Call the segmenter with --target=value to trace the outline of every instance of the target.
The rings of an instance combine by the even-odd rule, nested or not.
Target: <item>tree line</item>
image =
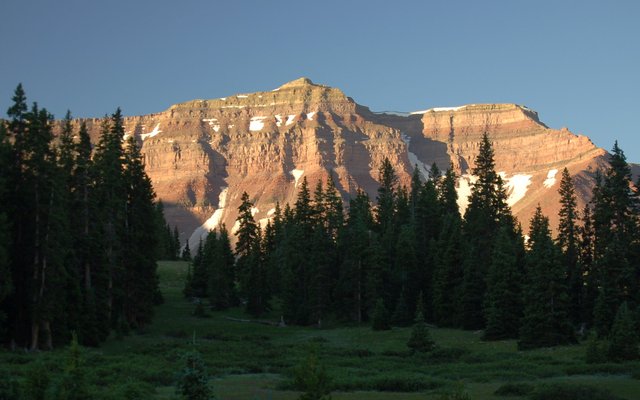
[[[0,341],[14,348],[49,349],[58,344],[68,344],[74,331],[82,345],[95,346],[106,339],[112,331],[122,334],[151,322],[154,304],[161,301],[156,273],[156,259],[178,249],[166,250],[169,240],[161,204],[157,203],[151,182],[144,170],[144,159],[134,138],[124,141],[123,119],[120,109],[102,121],[99,143],[93,146],[84,122],[75,130],[69,111],[63,121],[59,136],[54,134],[55,122],[52,115],[35,103],[29,108],[23,88],[18,85],[5,120],[0,120],[0,283]]]
[[[640,293],[640,243],[638,185],[634,185],[623,151],[615,143],[606,170],[597,172],[592,201],[582,210],[577,209],[576,190],[567,168],[563,170],[559,192],[561,199],[557,236],[553,239],[548,219],[538,205],[526,235],[508,205],[505,183],[495,170],[494,153],[488,135],[484,133],[472,173],[476,176],[464,217],[457,206],[456,175],[450,167],[444,174],[433,165],[427,180],[422,180],[416,167],[409,188],[400,185],[390,162],[385,159],[381,166],[375,207],[367,194],[360,190],[350,201],[346,212],[331,175],[325,183],[319,180],[312,194],[306,178],[301,181],[295,205],[276,206],[273,217],[262,230],[251,215],[252,201],[245,192],[239,209],[237,239],[234,253],[225,226],[213,231],[195,254],[184,294],[209,300],[215,310],[244,303],[247,312],[258,316],[268,311],[274,299],[281,302],[284,321],[291,324],[321,325],[327,320],[362,323],[379,321],[381,312],[393,326],[409,326],[419,309],[426,320],[439,326],[483,331],[484,340],[518,339],[520,349],[575,343],[582,332],[592,328],[600,338],[610,337],[618,313],[633,317],[635,325]]]

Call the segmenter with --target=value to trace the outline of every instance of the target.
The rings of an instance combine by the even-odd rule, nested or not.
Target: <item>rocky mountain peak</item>
[[[318,85],[312,82],[309,78],[303,77],[302,77],[286,83],[280,86],[279,89],[285,89],[294,87],[305,86],[319,86],[323,87],[325,85]]]

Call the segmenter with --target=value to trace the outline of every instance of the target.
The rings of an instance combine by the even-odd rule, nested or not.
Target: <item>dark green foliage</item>
[[[413,352],[420,353],[426,353],[431,351],[435,348],[435,343],[432,339],[428,328],[424,319],[423,311],[424,307],[424,303],[422,293],[421,293],[418,300],[416,316],[409,340],[408,339],[407,345]]]
[[[382,299],[378,299],[374,308],[372,318],[372,329],[378,331],[383,330],[387,330],[391,329],[390,322],[390,316],[388,311],[384,304],[384,302]]]
[[[640,358],[639,348],[640,338],[638,334],[637,325],[633,314],[629,309],[626,302],[621,304],[616,314],[609,338],[608,358],[613,361],[621,361],[634,360]]]
[[[530,400],[617,400],[621,398],[615,396],[609,391],[603,388],[588,386],[582,386],[567,384],[552,384],[538,387],[530,396]]]
[[[526,383],[505,383],[498,388],[494,393],[495,395],[500,396],[524,396],[534,391],[535,387],[533,385]]]
[[[22,393],[26,398],[33,400],[42,400],[46,399],[47,391],[51,382],[51,375],[48,366],[41,361],[37,361],[30,366],[23,384]]]
[[[300,400],[331,400],[331,380],[325,368],[320,362],[317,349],[312,348],[307,356],[294,370],[294,387],[303,393],[297,398]]]
[[[20,386],[17,380],[13,378],[10,374],[0,374],[0,399],[5,400],[22,400],[22,398],[20,390]]]
[[[409,309],[405,298],[404,291],[402,292],[396,304],[392,317],[392,322],[394,326],[404,327],[409,325],[411,322],[411,318]]]
[[[77,331],[80,342],[89,345],[98,345],[122,321],[133,326],[140,326],[149,321],[158,296],[155,268],[157,234],[153,188],[144,171],[141,155],[133,141],[123,151],[122,140],[124,130],[119,110],[103,123],[100,141],[94,155],[86,126],[81,124],[78,132],[69,112],[61,123],[56,123],[48,112],[34,103],[31,109],[27,109],[24,92],[19,85],[14,96],[14,105],[8,110],[9,122],[0,122],[0,167],[3,172],[0,183],[0,275],[7,277],[0,284],[0,341],[33,350],[46,349],[69,342],[72,331]],[[55,127],[59,127],[59,137],[54,141]],[[11,330],[6,333],[4,326],[10,326]]]
[[[502,227],[497,233],[490,266],[487,278],[487,291],[484,312],[487,319],[483,340],[500,340],[518,337],[522,312],[522,284],[523,274],[518,263],[515,239],[511,237],[506,228]]]
[[[81,349],[74,334],[68,350],[68,359],[66,367],[62,375],[54,385],[53,392],[53,399],[58,400],[89,400],[93,398],[89,391],[86,379],[84,362]]]
[[[549,229],[548,219],[542,213],[538,206],[530,224],[529,250],[526,259],[526,275],[524,289],[525,308],[518,345],[520,349],[526,349],[559,345],[571,343],[575,341],[573,330],[568,318],[568,297],[564,272],[560,259],[560,252],[552,240]]]
[[[177,393],[182,399],[189,400],[209,400],[213,398],[212,390],[209,385],[209,379],[205,365],[199,352],[195,351],[186,352],[182,357],[182,362],[184,367],[179,373],[176,386]]]
[[[609,351],[609,345],[607,341],[602,339],[599,339],[596,334],[591,334],[588,338],[586,346],[585,356],[585,360],[587,364],[606,363]]]
[[[626,301],[632,304],[638,304],[639,282],[640,276],[639,272],[637,236],[638,219],[637,212],[637,198],[632,189],[631,172],[624,153],[615,142],[609,161],[610,166],[599,179],[593,193],[594,270],[600,292],[600,312],[593,318],[599,335],[607,335],[610,331],[614,316],[619,306]]]
[[[577,201],[573,182],[568,170],[564,167],[559,190],[561,207],[558,215],[560,219],[558,229],[557,243],[562,253],[562,261],[566,271],[567,287],[569,291],[569,315],[575,325],[579,325],[584,314],[583,309],[584,284],[583,279],[584,274],[579,263],[579,242],[577,220],[578,220]]]
[[[486,290],[485,277],[488,273],[491,263],[495,234],[500,226],[505,225],[510,227],[514,226],[510,210],[506,202],[507,198],[502,178],[495,172],[494,154],[491,142],[485,132],[480,145],[479,153],[476,158],[473,173],[477,177],[477,181],[472,186],[469,204],[465,213],[463,230],[464,234],[464,241],[466,245],[461,313],[464,329],[478,329],[483,327],[485,323],[485,317],[483,311],[484,299]]]

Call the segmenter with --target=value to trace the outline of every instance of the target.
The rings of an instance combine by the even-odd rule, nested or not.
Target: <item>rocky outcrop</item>
[[[171,224],[179,227],[182,242],[188,238],[192,249],[207,231],[223,223],[233,230],[241,195],[245,190],[255,204],[254,216],[264,224],[272,215],[276,203],[293,202],[302,179],[307,178],[311,187],[331,174],[345,200],[362,187],[375,199],[377,170],[385,156],[391,160],[402,183],[407,184],[416,164],[423,174],[434,161],[444,170],[451,163],[461,176],[459,191],[463,208],[480,136],[487,131],[494,143],[497,169],[502,172],[510,188],[512,208],[525,226],[536,204],[540,202],[549,215],[557,210],[557,189],[562,168],[567,167],[576,177],[582,202],[588,200],[594,170],[604,163],[604,151],[597,148],[585,136],[577,136],[566,130],[551,130],[540,122],[536,113],[526,107],[510,104],[470,105],[456,108],[434,109],[410,115],[375,113],[355,102],[338,89],[315,84],[304,77],[267,92],[241,94],[213,100],[196,100],[175,105],[161,113],[125,118],[126,134],[135,136],[142,145],[147,170],[158,196],[165,203],[165,213]],[[101,120],[86,120],[94,140],[99,137]]]

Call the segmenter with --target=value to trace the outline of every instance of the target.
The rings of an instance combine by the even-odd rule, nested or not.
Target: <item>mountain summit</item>
[[[540,122],[536,112],[524,106],[513,104],[480,104],[435,108],[410,114],[375,113],[346,96],[340,89],[316,84],[307,78],[299,78],[271,91],[241,94],[210,100],[196,100],[174,105],[164,112],[125,118],[126,133],[140,139],[148,173],[160,200],[164,202],[166,215],[171,225],[177,225],[182,235],[181,240],[189,239],[191,248],[210,230],[224,223],[233,232],[241,195],[246,191],[254,204],[253,215],[263,226],[273,215],[276,204],[293,203],[302,180],[306,178],[310,187],[331,174],[345,201],[362,188],[375,200],[379,167],[385,157],[391,161],[402,184],[408,185],[415,167],[424,177],[434,161],[443,171],[451,164],[460,178],[458,184],[459,204],[464,210],[474,178],[471,174],[481,135],[487,132],[494,145],[496,169],[502,175],[509,193],[509,203],[525,229],[536,205],[540,203],[554,226],[558,207],[558,187],[561,170],[567,166],[576,183],[580,206],[589,200],[595,170],[606,164],[605,151],[596,147],[587,137],[576,135],[565,129],[551,129]],[[100,119],[86,121],[94,139],[100,134]]]

